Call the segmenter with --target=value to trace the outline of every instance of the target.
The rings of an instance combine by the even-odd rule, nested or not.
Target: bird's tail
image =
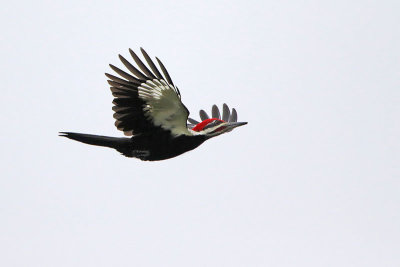
[[[84,143],[92,145],[108,147],[113,148],[121,152],[129,147],[131,143],[131,139],[130,138],[118,137],[112,137],[87,134],[68,132],[60,132],[59,135],[74,140]]]

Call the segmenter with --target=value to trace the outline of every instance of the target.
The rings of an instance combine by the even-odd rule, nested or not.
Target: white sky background
[[[0,266],[353,266],[400,266],[400,173],[399,169],[400,1],[218,1],[171,1],[141,1],[74,1],[9,1],[0,11],[2,40],[0,44],[2,92],[1,103],[2,117],[0,200]],[[137,51],[141,45],[151,56],[160,58],[181,90],[183,101],[195,119],[201,107],[209,111],[213,103],[237,108],[240,121],[249,121],[248,125],[206,142],[197,149],[170,160],[159,162],[143,162],[121,156],[114,150],[90,146],[58,137],[57,131],[71,131],[116,136],[123,136],[114,126],[111,107],[112,97],[103,72],[110,72],[108,62],[122,67],[117,55],[129,56],[128,47]]]

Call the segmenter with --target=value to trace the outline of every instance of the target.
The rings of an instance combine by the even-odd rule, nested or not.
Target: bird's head
[[[219,135],[225,133],[232,131],[235,128],[247,124],[247,122],[237,122],[238,115],[234,107],[231,112],[229,108],[226,104],[223,104],[222,115],[217,106],[213,104],[212,110],[212,114],[211,118],[204,110],[200,110],[199,114],[202,121],[200,122],[191,118],[188,118],[189,123],[187,128],[191,129],[193,134],[198,135],[204,135],[208,139]]]
[[[234,128],[247,124],[247,122],[228,122],[220,119],[214,118],[210,118],[198,123],[194,128],[193,126],[192,131],[194,131],[204,135],[208,138],[211,138],[219,135],[225,133],[232,131]]]

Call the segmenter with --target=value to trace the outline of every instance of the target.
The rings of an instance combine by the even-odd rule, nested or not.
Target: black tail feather
[[[66,137],[73,140],[92,145],[108,147],[113,148],[121,152],[129,148],[131,143],[131,139],[130,138],[118,137],[112,137],[96,135],[68,132],[61,132],[60,131],[59,136]]]

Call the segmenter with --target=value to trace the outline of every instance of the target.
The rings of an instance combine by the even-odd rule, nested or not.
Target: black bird
[[[122,78],[106,73],[111,90],[114,97],[113,104],[114,118],[116,119],[115,126],[131,138],[123,137],[112,137],[69,132],[60,132],[60,135],[87,144],[113,148],[128,157],[134,157],[143,160],[154,161],[168,159],[194,149],[208,139],[230,131],[239,126],[247,124],[247,122],[237,122],[237,113],[234,108],[230,111],[227,105],[223,105],[222,119],[217,105],[213,105],[211,118],[204,110],[200,110],[201,123],[188,117],[190,113],[181,101],[181,95],[179,89],[173,82],[162,62],[156,58],[164,77],[143,48],[140,49],[150,69],[145,65],[133,51],[129,49],[130,54],[137,65],[139,70],[123,57],[119,55],[120,60],[130,72],[130,74],[110,64],[111,68]]]

